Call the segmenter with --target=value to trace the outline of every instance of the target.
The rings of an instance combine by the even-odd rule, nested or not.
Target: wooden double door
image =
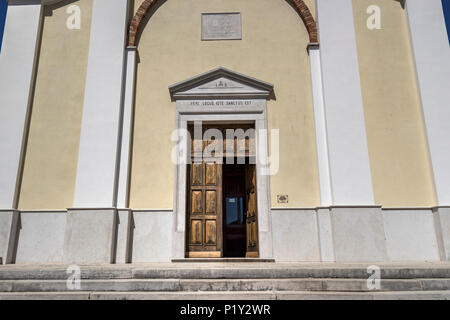
[[[187,207],[187,237],[186,256],[190,258],[250,257],[258,257],[257,197],[256,190],[256,168],[254,164],[248,164],[250,158],[246,158],[246,164],[237,164],[237,158],[233,164],[226,164],[225,158],[221,161],[192,158],[191,163],[188,167],[188,178],[189,176]]]

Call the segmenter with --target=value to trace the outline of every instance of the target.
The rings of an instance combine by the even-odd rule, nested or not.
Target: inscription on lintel
[[[242,30],[241,13],[202,13],[202,40],[238,40],[242,39]]]
[[[252,100],[204,100],[200,101],[196,100],[198,101],[191,101],[190,100],[189,105],[194,106],[248,106],[252,105]]]

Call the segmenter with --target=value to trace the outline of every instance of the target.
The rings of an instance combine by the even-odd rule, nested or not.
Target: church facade
[[[169,262],[174,260],[236,258],[291,262],[357,262],[450,261],[450,52],[446,0],[31,0],[8,0],[0,56],[0,256],[3,264],[73,263],[77,264]]]

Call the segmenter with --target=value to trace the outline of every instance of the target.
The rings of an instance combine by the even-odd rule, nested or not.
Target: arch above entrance
[[[152,6],[158,2],[158,0],[144,0],[136,12],[131,22],[128,33],[128,46],[133,47],[138,46],[137,40],[137,36],[140,31],[141,33],[142,22],[144,18]],[[287,0],[295,7],[301,18],[304,23],[309,35],[309,39],[310,43],[318,43],[318,38],[317,25],[306,3],[302,0]]]

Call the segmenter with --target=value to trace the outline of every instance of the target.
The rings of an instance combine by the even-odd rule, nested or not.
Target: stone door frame
[[[263,173],[269,172],[267,117],[267,101],[273,92],[273,85],[269,83],[220,67],[170,86],[169,90],[172,98],[176,103],[176,127],[178,134],[180,129],[187,133],[188,123],[196,121],[219,124],[244,122],[254,124],[255,131],[257,194],[259,253],[260,258],[273,258],[272,239],[272,229],[269,175]],[[177,142],[172,157],[176,158],[174,180],[174,208],[172,232],[172,259],[185,259],[186,239],[186,221],[187,163],[191,161],[188,152],[190,148],[190,140],[186,137]]]
[[[225,107],[209,108],[211,107],[193,107],[188,105],[191,100],[185,100],[177,101],[176,122],[176,128],[187,130],[189,122],[200,121],[204,122],[222,124],[229,122],[236,123],[241,122],[254,123],[256,132],[260,132],[267,129],[267,104],[265,99],[253,99],[249,107],[243,107],[231,112],[229,108]],[[272,249],[272,232],[270,207],[270,184],[268,175],[263,175],[262,172],[267,169],[268,158],[268,143],[267,134],[259,134],[256,141],[256,154],[257,192],[259,243],[259,258],[272,258],[273,254]],[[175,149],[175,153],[178,157],[178,164],[175,164],[174,185],[174,212],[173,221],[172,254],[173,259],[181,259],[185,258],[186,238],[186,203],[187,167],[186,152],[190,146],[190,140],[186,139],[183,143],[178,143]],[[210,100],[214,102],[219,100]]]

